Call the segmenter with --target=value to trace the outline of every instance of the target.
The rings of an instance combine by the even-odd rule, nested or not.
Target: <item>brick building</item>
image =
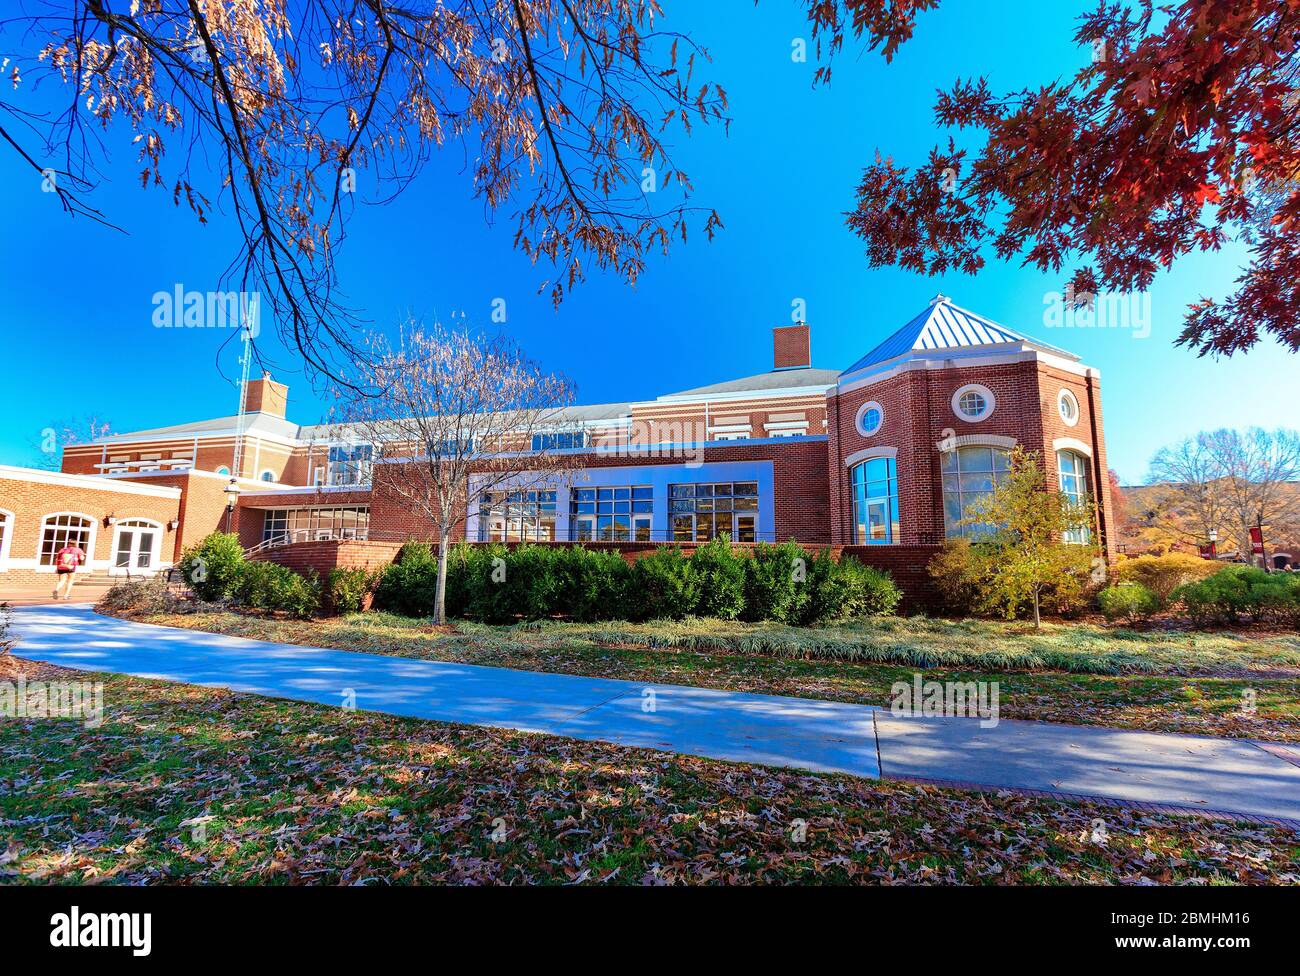
[[[1109,556],[1113,548],[1098,374],[1075,356],[953,305],[941,296],[845,370],[813,367],[808,325],[774,329],[773,368],[767,372],[663,395],[648,401],[578,406],[555,412],[550,431],[519,447],[571,456],[574,472],[545,486],[501,486],[487,498],[476,492],[460,535],[471,540],[587,542],[644,546],[669,540],[692,546],[726,531],[737,543],[784,540],[848,548],[906,581],[922,579],[927,558],[958,526],[969,505],[1003,476],[1015,445],[1040,453],[1054,488],[1097,499],[1097,521],[1074,541],[1099,541]],[[266,376],[248,383],[238,415],[106,437],[65,449],[60,476],[7,468],[0,472],[0,592],[22,574],[47,573],[49,546],[69,536],[93,545],[95,563],[111,573],[163,569],[206,533],[230,524],[250,549],[296,544],[337,553],[339,540],[369,540],[364,561],[381,560],[401,539],[429,537],[430,528],[384,488],[375,445],[357,442],[344,427],[300,426],[287,419],[289,389]],[[58,524],[59,513],[77,513],[75,525]]]

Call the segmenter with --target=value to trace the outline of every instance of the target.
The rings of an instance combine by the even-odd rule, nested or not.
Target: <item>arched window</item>
[[[112,571],[118,574],[153,570],[157,568],[160,542],[163,534],[162,525],[149,519],[128,519],[116,523],[112,551]]]
[[[986,530],[983,526],[958,524],[968,516],[970,507],[979,499],[992,493],[995,487],[1005,479],[1010,469],[1010,452],[1003,448],[980,446],[968,446],[942,453],[941,464],[946,535],[951,538],[964,536],[969,537],[981,535]]]
[[[7,510],[0,509],[0,570],[6,569],[9,552],[14,530],[14,513]]]
[[[74,544],[85,552],[88,562],[92,552],[94,522],[90,517],[76,513],[56,513],[46,516],[43,522],[38,559],[38,566],[53,566],[55,553],[69,544]]]
[[[268,469],[261,472],[260,476],[260,480],[264,482],[275,482],[275,476],[273,470]]]
[[[1088,496],[1088,463],[1086,458],[1076,451],[1062,450],[1057,452],[1060,489],[1073,505],[1081,507],[1086,504]],[[1090,526],[1082,525],[1065,533],[1062,537],[1063,541],[1070,543],[1087,544],[1091,540]]]
[[[220,475],[227,476],[231,473],[229,467],[222,465],[217,468],[215,473]]]
[[[894,457],[875,457],[863,461],[852,468],[851,477],[853,497],[854,536],[856,544],[890,544],[899,542],[898,485],[896,463]]]

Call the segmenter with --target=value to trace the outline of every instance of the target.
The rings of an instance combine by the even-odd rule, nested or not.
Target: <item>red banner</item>
[[[1254,526],[1249,529],[1251,544],[1251,550],[1253,555],[1263,555],[1265,551],[1262,534],[1262,527],[1258,526]]]

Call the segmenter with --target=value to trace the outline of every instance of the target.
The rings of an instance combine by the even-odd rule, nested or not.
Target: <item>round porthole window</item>
[[[965,421],[974,422],[986,419],[995,410],[996,402],[993,392],[981,384],[969,384],[960,388],[953,394],[951,403],[954,413]]]
[[[859,433],[866,437],[870,437],[879,431],[883,424],[884,412],[882,405],[874,400],[861,405],[856,416],[856,427]]]
[[[1058,397],[1058,410],[1061,418],[1068,426],[1074,426],[1078,423],[1080,412],[1078,401],[1071,391],[1062,389]]]

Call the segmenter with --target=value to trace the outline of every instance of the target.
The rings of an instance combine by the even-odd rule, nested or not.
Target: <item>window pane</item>
[[[755,528],[756,516],[752,515],[736,515],[736,532],[734,541],[739,542],[755,542]]]

